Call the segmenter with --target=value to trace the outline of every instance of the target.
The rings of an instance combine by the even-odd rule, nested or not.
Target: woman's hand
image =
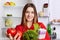
[[[21,36],[22,36],[22,32],[20,31],[18,31],[14,38],[14,40],[20,40]]]
[[[20,38],[19,33],[17,33],[14,38],[14,40],[20,40],[21,36]]]
[[[6,36],[11,40],[20,40],[20,39],[22,35],[22,33],[21,32],[17,32],[15,36],[13,38],[9,32],[9,35],[6,31]]]
[[[6,36],[11,40],[20,40],[20,37],[18,32],[13,38],[10,33],[8,35],[6,32]]]
[[[9,34],[9,39],[12,40],[13,40],[13,36],[12,38],[11,34]]]
[[[11,40],[13,40],[13,38],[10,33],[8,35],[6,31],[6,36]]]

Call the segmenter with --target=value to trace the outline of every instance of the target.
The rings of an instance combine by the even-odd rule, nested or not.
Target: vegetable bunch
[[[24,40],[38,40],[38,32],[39,26],[36,22],[34,25],[34,30],[28,30],[24,33],[22,37],[23,39]]]

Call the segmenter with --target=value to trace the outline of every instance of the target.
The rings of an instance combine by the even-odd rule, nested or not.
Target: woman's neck
[[[27,27],[30,28],[32,24],[32,22],[27,22]]]

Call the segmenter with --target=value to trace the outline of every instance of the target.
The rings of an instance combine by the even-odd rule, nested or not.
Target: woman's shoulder
[[[21,28],[22,28],[22,25],[20,24],[18,25],[16,25],[16,29]]]
[[[42,22],[38,22],[39,25],[44,24]]]
[[[46,29],[46,27],[42,22],[38,22],[38,25],[42,28]]]
[[[16,25],[16,27],[23,27],[21,26],[23,25],[20,24]]]
[[[20,24],[18,25],[17,25],[15,29],[18,31],[18,30],[22,31],[22,29],[23,29],[21,24]]]
[[[40,26],[41,26],[45,25],[41,22],[38,22],[39,27]]]

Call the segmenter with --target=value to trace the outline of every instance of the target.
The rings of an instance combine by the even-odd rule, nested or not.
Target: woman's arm
[[[45,25],[41,22],[37,23],[39,24],[40,28],[42,28],[46,29]]]
[[[8,35],[6,31],[6,36],[11,40],[13,40],[13,38],[10,33]]]
[[[17,25],[15,29],[16,29],[17,33],[14,38],[14,39],[18,40],[19,39],[20,40],[23,32],[23,29],[21,25]]]
[[[23,27],[21,25],[17,25],[15,29],[18,31],[24,32],[23,31]]]
[[[51,40],[50,36],[49,35],[47,31],[46,34],[45,40]]]

